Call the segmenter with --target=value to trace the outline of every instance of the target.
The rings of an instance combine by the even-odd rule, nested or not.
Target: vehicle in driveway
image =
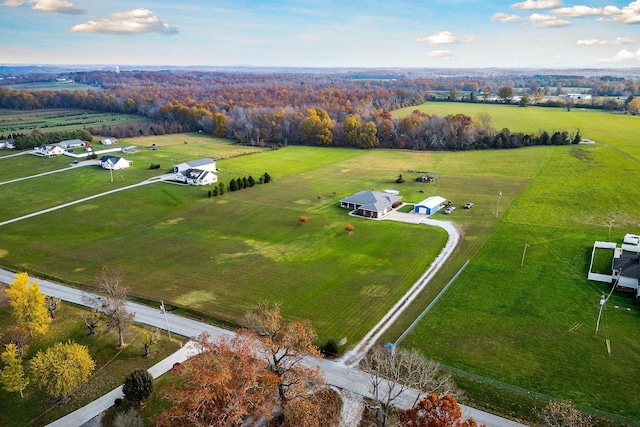
[[[466,203],[464,206],[465,209],[469,209],[473,208],[474,204],[475,203]]]
[[[444,212],[446,214],[450,214],[457,208],[454,206],[450,206],[446,208]]]

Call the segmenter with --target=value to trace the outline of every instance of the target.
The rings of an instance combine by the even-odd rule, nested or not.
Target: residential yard
[[[61,404],[36,388],[32,384],[26,387],[24,399],[17,393],[9,393],[0,388],[0,425],[8,427],[43,426],[81,407],[121,385],[127,374],[136,369],[149,368],[179,348],[178,339],[185,338],[173,336],[173,342],[169,342],[167,336],[163,335],[160,341],[152,347],[152,357],[143,358],[144,351],[141,339],[143,327],[133,325],[126,336],[127,347],[122,350],[117,348],[117,334],[98,329],[97,336],[91,338],[86,336],[88,330],[81,317],[84,309],[68,304],[63,303],[56,312],[56,316],[45,337],[36,339],[31,343],[25,361],[31,358],[40,350],[44,350],[57,342],[65,342],[70,340],[88,347],[91,355],[96,363],[96,368],[88,383],[78,388],[67,403]],[[0,330],[5,330],[14,323],[7,307],[3,305],[0,309]]]

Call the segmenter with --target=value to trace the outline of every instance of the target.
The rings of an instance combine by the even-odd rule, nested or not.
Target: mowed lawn
[[[640,187],[632,184],[640,178],[636,137],[640,118],[593,111],[565,111],[529,107],[515,110],[527,115],[530,110],[548,126],[538,125],[545,130],[568,125],[567,117],[576,117],[582,134],[597,141],[596,145],[578,145],[549,148],[549,154],[532,177],[531,181],[506,210],[496,230],[448,292],[407,338],[403,345],[420,348],[427,356],[448,365],[519,387],[640,421],[640,402],[636,397],[640,391],[640,345],[636,340],[640,323],[640,308],[632,295],[615,292],[611,298],[601,321],[598,336],[594,338],[600,294],[610,289],[606,284],[586,280],[593,241],[608,239],[609,220],[614,219],[610,240],[621,242],[625,233],[640,233]],[[511,107],[495,106],[487,111],[500,122],[502,110],[511,112]],[[393,340],[401,332],[397,330],[386,339]],[[606,339],[611,343],[611,357],[607,352]],[[527,249],[523,267],[521,267],[525,244]]]

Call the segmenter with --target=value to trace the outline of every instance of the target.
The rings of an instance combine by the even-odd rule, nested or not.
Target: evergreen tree
[[[153,393],[154,389],[153,377],[145,370],[136,370],[132,372],[124,379],[123,392],[126,399],[136,402],[140,402],[148,398]]]

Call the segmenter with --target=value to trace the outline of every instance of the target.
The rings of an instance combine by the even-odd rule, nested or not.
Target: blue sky
[[[640,67],[640,1],[580,0],[528,0],[512,2],[485,0],[412,1],[348,0],[193,0],[187,1],[141,0],[0,0],[0,64],[90,64],[123,65],[232,66],[351,67],[431,67],[458,68],[490,67],[571,68],[577,67],[612,68]]]

